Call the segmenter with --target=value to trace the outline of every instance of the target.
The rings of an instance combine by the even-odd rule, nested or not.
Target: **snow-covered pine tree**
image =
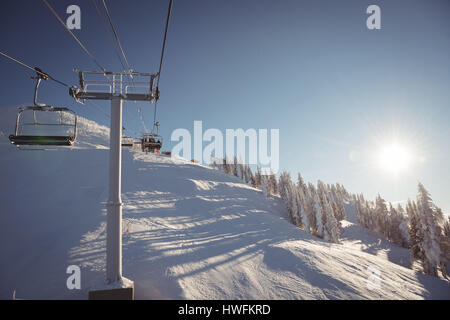
[[[399,226],[400,235],[401,239],[401,243],[400,245],[405,248],[409,248],[409,221],[408,217],[405,213],[405,211],[402,206],[399,203],[397,207],[397,212],[401,218],[401,222]]]
[[[311,233],[310,225],[311,221],[309,205],[310,201],[309,197],[309,193],[306,186],[300,173],[298,173],[298,181],[297,186],[299,195],[300,209],[300,214],[304,228],[305,232]]]
[[[210,157],[210,167],[213,169],[217,169],[217,166],[216,159],[212,154]]]
[[[233,175],[237,177],[239,177],[238,172],[238,160],[236,154],[233,159],[232,172]]]
[[[332,189],[327,189],[329,190],[327,194],[327,198],[330,205],[331,205],[332,213],[335,218],[339,216],[337,205],[334,197],[330,190]]]
[[[397,227],[397,222],[395,218],[396,216],[396,211],[393,207],[391,202],[389,202],[388,205],[388,212],[386,222],[386,228],[385,232],[386,234],[386,238],[390,241],[396,243],[396,241],[394,241],[396,228]]]
[[[265,175],[266,182],[267,192],[269,195],[273,194],[271,180],[271,176],[269,175]]]
[[[222,166],[222,170],[223,172],[228,174],[227,162],[227,158],[225,158],[227,157],[223,158]]]
[[[355,199],[356,217],[358,224],[360,224],[362,226],[367,228],[367,227],[364,222],[365,222],[364,218],[363,203],[363,199],[362,195],[356,195]]]
[[[290,220],[293,225],[295,220],[292,205],[291,193],[289,189],[289,185],[291,180],[290,175],[290,174],[286,172],[282,172],[280,175],[279,181],[279,185],[280,197],[282,198],[286,208],[288,212],[288,215]]]
[[[424,254],[420,245],[423,240],[423,236],[416,205],[409,198],[406,207],[406,209],[408,216],[410,224],[409,232],[410,244],[410,249],[411,265],[413,266],[415,261],[422,261]]]
[[[343,201],[347,199],[347,201],[349,197],[350,196],[345,194],[345,189],[338,183],[336,183],[336,190],[337,194]]]
[[[243,162],[241,162],[237,164],[237,174],[238,178],[239,178],[244,181],[245,181],[244,172],[244,167],[242,163]]]
[[[349,192],[348,194],[348,192],[344,187],[344,186],[338,183],[336,185],[337,190],[340,194],[343,199],[349,199],[351,196]]]
[[[392,203],[389,203],[389,212],[387,226],[386,230],[387,232],[387,236],[388,240],[400,246],[402,245],[402,237],[400,229],[400,225],[402,222],[402,217],[392,205]]]
[[[334,201],[336,209],[335,215],[336,213],[336,219],[339,221],[346,219],[346,214],[344,206],[344,203],[342,195],[338,192],[338,188],[334,185],[332,185],[331,189],[333,196]]]
[[[275,175],[272,170],[271,168],[270,170],[270,174],[269,178],[270,184],[271,194],[276,195],[280,194],[279,193],[277,180]]]
[[[255,187],[256,187],[255,180],[253,173],[251,169],[250,165],[246,164],[244,168],[245,168],[245,181],[249,184],[250,184]]]
[[[310,226],[311,234],[315,235],[319,235],[319,230],[317,218],[321,214],[320,210],[320,206],[319,206],[315,187],[312,183],[308,183],[308,189],[309,207],[310,211],[309,214],[309,222]]]
[[[254,176],[252,171],[250,170],[251,174],[250,176],[251,178],[251,182],[252,186],[256,188],[256,180],[255,176]]]
[[[261,189],[265,197],[268,197],[269,195],[268,184],[268,180],[266,175],[261,175]]]
[[[249,183],[250,179],[249,174],[249,165],[247,164],[246,163],[243,167],[243,172],[242,176],[243,174],[242,180],[247,183]],[[250,171],[251,173],[251,170]]]
[[[330,242],[339,243],[340,231],[340,227],[339,223],[335,217],[333,212],[331,199],[329,197],[329,193],[322,189],[323,193],[323,199],[324,211],[322,216],[325,215],[326,217],[324,224],[324,239]]]
[[[377,217],[375,208],[376,208],[373,202],[369,201],[366,200],[365,203],[364,208],[365,212],[364,214],[367,220],[366,223],[368,227],[369,230],[376,231],[377,227]]]
[[[254,183],[255,183],[254,187],[258,189],[261,189],[261,178],[262,174],[261,171],[261,167],[259,166],[257,166],[257,169],[254,176]]]
[[[299,215],[302,222],[303,228],[306,232],[311,233],[309,223],[309,219],[306,207],[307,205],[307,200],[305,200],[305,195],[303,189],[297,186],[296,188],[298,193],[299,205]]]
[[[325,234],[324,226],[325,226],[327,217],[324,205],[323,196],[324,192],[323,191],[323,183],[319,180],[317,184],[317,189],[315,189],[314,200],[316,207],[316,219],[318,236],[322,238],[324,238]]]
[[[442,274],[446,279],[450,274],[450,217],[448,217],[448,220],[444,221],[443,224],[441,238],[441,252],[442,254],[440,267],[441,269]]]
[[[360,225],[370,230],[374,230],[376,225],[376,222],[374,218],[375,215],[374,215],[371,203],[369,201],[365,200],[363,194],[360,194],[356,196],[357,200],[357,211],[358,217],[357,215],[358,222]]]
[[[294,224],[299,227],[303,227],[303,223],[301,217],[300,211],[301,211],[300,207],[300,203],[298,191],[297,187],[291,181],[290,186],[289,188],[292,195],[291,197],[292,205],[291,205],[293,212],[294,220]]]
[[[435,208],[429,193],[419,181],[418,188],[417,205],[420,224],[423,234],[423,241],[419,243],[424,253],[424,258],[422,262],[423,270],[426,274],[437,276],[437,272],[441,257],[440,244],[440,228],[437,222]]]
[[[375,209],[375,211],[377,223],[376,231],[382,235],[386,236],[387,238],[387,233],[388,225],[387,227],[388,217],[388,212],[386,204],[384,199],[381,198],[380,194],[378,194],[376,198]]]

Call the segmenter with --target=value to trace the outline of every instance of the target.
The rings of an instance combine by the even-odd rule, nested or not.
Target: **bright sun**
[[[383,146],[379,152],[379,158],[378,158],[380,166],[385,170],[393,174],[397,174],[408,169],[409,165],[411,161],[411,155],[407,148],[397,143],[391,143],[391,144]]]

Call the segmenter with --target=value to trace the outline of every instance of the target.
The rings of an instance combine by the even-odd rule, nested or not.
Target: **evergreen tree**
[[[450,274],[450,217],[448,217],[448,220],[443,222],[443,225],[441,237],[441,246],[440,244],[442,254],[440,266],[442,274],[446,279]]]
[[[373,202],[367,201],[366,199],[364,208],[365,212],[366,222],[369,230],[375,231],[377,228],[377,224],[376,207]]]
[[[309,218],[307,210],[307,202],[305,199],[305,195],[303,189],[297,187],[298,196],[299,200],[299,214],[303,227],[306,232],[311,233],[310,229]]]
[[[331,193],[335,210],[335,216],[338,221],[344,220],[346,217],[346,213],[344,208],[343,199],[342,197],[337,190],[336,186],[332,184],[331,189]]]
[[[420,244],[423,240],[423,236],[418,214],[417,212],[417,208],[413,201],[408,200],[406,207],[406,209],[410,223],[409,235],[410,241],[410,247],[411,265],[413,265],[415,260],[422,261],[424,256],[421,245]]]
[[[324,226],[326,223],[326,215],[323,203],[323,194],[321,191],[322,187],[322,183],[319,179],[317,186],[317,190],[315,187],[313,190],[313,196],[315,209],[317,228],[317,234],[320,238],[324,238]]]
[[[382,235],[387,236],[387,229],[388,211],[386,205],[385,200],[381,198],[382,197],[378,194],[376,198],[375,211],[377,222],[377,226],[376,231]]]
[[[244,181],[246,180],[245,178],[244,171],[244,167],[242,163],[238,163],[237,166],[237,177]]]
[[[437,269],[441,262],[440,239],[440,233],[441,231],[436,218],[436,214],[432,200],[428,192],[419,181],[418,187],[417,206],[420,225],[423,235],[423,240],[419,244],[422,248],[424,255],[422,262],[423,269],[426,274],[437,276]]]
[[[239,176],[238,173],[238,162],[236,154],[233,159],[232,172],[233,175],[237,177]]]
[[[210,158],[210,167],[216,170],[217,168],[216,158],[215,157],[211,155]]]
[[[389,203],[389,211],[387,227],[387,236],[388,240],[400,246],[402,246],[403,242],[402,234],[400,228],[400,226],[403,221],[403,217],[400,212],[399,212],[393,207],[391,203]]]
[[[265,175],[261,175],[261,189],[265,197],[267,197],[269,196],[268,183],[267,176]]]
[[[254,187],[256,187],[255,179],[252,171],[249,165],[247,163],[244,168],[245,175],[244,173],[246,183],[250,184]]]
[[[356,217],[358,224],[366,228],[368,227],[365,224],[364,213],[363,204],[364,200],[362,195],[356,195],[355,199]]]
[[[242,178],[246,183],[250,183],[250,178],[251,170],[248,164],[245,164],[243,168],[243,178]]]
[[[408,217],[405,213],[404,209],[403,208],[399,203],[397,207],[397,212],[401,218],[401,222],[399,226],[399,230],[401,239],[401,243],[400,245],[405,248],[409,248],[409,221]]]
[[[271,194],[276,195],[280,194],[279,193],[277,180],[275,174],[274,175],[271,168],[270,173],[271,173],[269,177],[270,184]]]
[[[262,178],[261,167],[259,166],[257,166],[257,169],[254,176],[254,187],[258,189],[261,189],[261,176]]]
[[[301,217],[300,210],[299,197],[298,190],[291,180],[289,186],[289,190],[291,193],[291,197],[292,205],[291,205],[293,213],[294,220],[294,224],[299,227],[302,227],[303,225]]]
[[[340,229],[340,225],[332,211],[332,206],[331,204],[333,203],[329,198],[327,194],[324,194],[323,199],[324,197],[324,204],[326,211],[326,222],[324,226],[326,235],[325,239],[330,242],[339,243]]]
[[[311,234],[322,237],[321,236],[323,229],[321,226],[321,211],[319,203],[317,196],[316,190],[313,184],[309,182],[308,187],[310,203],[311,215],[310,226]]]
[[[223,165],[222,169],[224,173],[229,174],[233,173],[232,172],[230,164],[227,155],[223,160]]]
[[[290,186],[291,182],[290,174],[286,172],[284,172],[280,174],[279,183],[279,189],[281,198],[282,198],[288,212],[289,220],[290,218],[291,223],[295,223],[294,211],[292,207],[292,194],[290,190]]]
[[[301,211],[300,213],[305,230],[310,233],[314,233],[311,230],[311,226],[315,226],[315,220],[313,216],[312,218],[312,211],[310,207],[311,199],[310,201],[309,191],[307,186],[302,177],[300,173],[298,173],[298,180],[297,187],[299,191],[299,197],[301,205],[300,209]]]

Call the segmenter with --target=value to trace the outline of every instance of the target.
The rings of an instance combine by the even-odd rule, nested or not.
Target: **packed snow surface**
[[[178,161],[172,163],[171,158],[124,149],[122,177],[123,223],[123,272],[125,277],[134,281],[136,299],[420,299],[427,298],[450,299],[450,288],[447,281],[418,273],[408,268],[408,251],[389,243],[357,225],[350,212],[344,231],[342,244],[330,244],[310,235],[289,223],[281,200],[276,197],[266,199],[262,193],[232,176],[194,163]],[[59,148],[55,150],[20,150],[9,144],[7,137],[14,128],[15,109],[1,107],[0,113],[0,299],[10,299],[14,296],[23,299],[86,299],[88,291],[103,283],[105,275],[105,240],[108,157],[108,128],[79,117],[78,141],[73,148]],[[66,285],[68,265],[78,265],[81,269],[81,289],[69,290]]]

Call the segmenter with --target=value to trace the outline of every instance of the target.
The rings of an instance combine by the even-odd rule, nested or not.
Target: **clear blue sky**
[[[372,200],[378,191],[389,202],[415,197],[419,179],[428,189],[437,205],[450,213],[450,131],[449,127],[450,113],[450,0],[428,1],[301,0],[191,1],[175,0],[167,45],[166,58],[161,80],[161,98],[158,112],[161,129],[170,150],[170,133],[177,128],[192,129],[194,120],[202,120],[204,128],[280,128],[280,167],[295,176],[299,170],[307,181],[340,182],[352,192],[361,192]],[[2,1],[0,13],[1,50],[70,84],[78,84],[73,68],[92,70],[96,68],[41,1]],[[108,1],[112,17],[131,65],[136,71],[153,72],[157,70],[168,1]],[[65,21],[67,5],[78,4],[82,12],[81,30],[74,31],[97,59],[108,69],[120,71],[120,64],[90,0],[48,0]],[[1,57],[1,106],[10,106],[32,101],[33,83],[28,79],[31,72]],[[395,178],[372,163],[379,144],[386,144],[395,135],[401,145],[407,145],[414,159],[410,167]],[[107,125],[109,119],[89,105],[78,105],[69,96],[66,89],[48,81],[40,90],[40,100],[55,105],[67,105],[79,114]],[[371,3],[381,6],[381,30],[370,31],[366,27],[366,9]],[[130,134],[141,131],[135,104],[125,103],[124,120]],[[148,127],[152,123],[153,105],[143,104],[144,118]],[[107,102],[98,103],[108,111]]]

